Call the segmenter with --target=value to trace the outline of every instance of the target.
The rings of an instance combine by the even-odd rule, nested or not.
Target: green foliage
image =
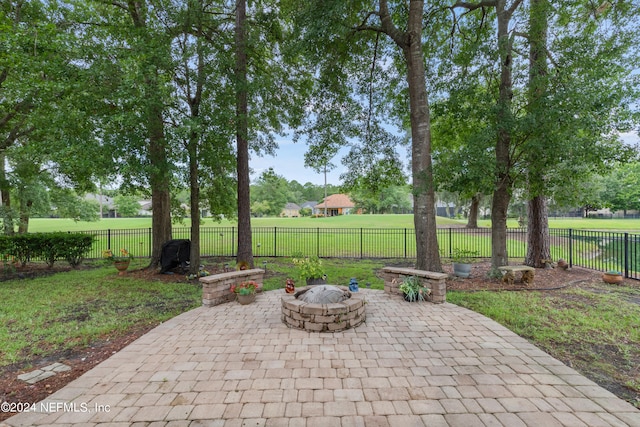
[[[325,275],[325,271],[323,267],[323,262],[316,256],[312,256],[306,257],[300,253],[292,254],[292,262],[297,267],[299,279],[304,282],[308,279],[317,279],[321,278]]]
[[[279,216],[291,196],[286,179],[276,174],[271,167],[261,174],[254,185],[251,193],[252,205],[257,202],[261,204],[255,206],[262,213],[268,216]]]
[[[467,264],[472,262],[474,258],[476,258],[479,256],[479,252],[476,250],[471,250],[458,248],[454,248],[451,255],[453,262],[458,263],[462,263]]]
[[[408,186],[405,185],[401,186],[394,186],[382,188],[374,191],[365,187],[356,187],[350,192],[350,196],[354,201],[358,208],[362,208],[364,212],[376,214],[395,213],[405,213],[411,209],[411,192]]]
[[[114,198],[114,205],[117,212],[120,216],[127,217],[133,217],[138,215],[140,209],[140,205],[138,202],[138,198],[134,196],[129,196],[119,195]]]
[[[37,259],[43,259],[51,268],[57,260],[64,259],[73,267],[78,266],[91,250],[95,236],[81,233],[70,233],[58,232],[56,233],[39,233],[8,235],[4,235],[0,236],[0,246],[6,257],[12,256],[24,267],[29,261]]]
[[[54,215],[63,218],[70,218],[76,221],[97,221],[99,218],[99,203],[95,200],[88,200],[84,199],[71,190],[67,189],[59,189],[50,193],[50,200],[54,207]]]
[[[93,244],[96,239],[95,235],[82,234],[78,233],[77,234],[65,233],[64,236],[60,236],[60,241],[63,242],[63,246],[60,252],[61,256],[73,267],[80,265],[89,252]]]
[[[430,289],[423,285],[420,279],[416,276],[405,276],[402,282],[399,286],[399,290],[404,294],[406,300],[410,302],[418,302],[425,301],[430,293]]]

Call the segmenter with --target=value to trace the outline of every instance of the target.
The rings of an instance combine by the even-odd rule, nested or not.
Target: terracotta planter
[[[255,301],[256,296],[255,292],[254,294],[250,294],[246,295],[237,294],[237,301],[242,305],[246,305],[251,303]]]
[[[118,261],[114,262],[114,264],[115,268],[119,271],[118,275],[126,275],[126,271],[130,265],[130,261],[128,260],[126,261]]]
[[[619,284],[623,282],[623,276],[620,274],[618,274],[604,273],[602,277],[603,281],[609,284]]]

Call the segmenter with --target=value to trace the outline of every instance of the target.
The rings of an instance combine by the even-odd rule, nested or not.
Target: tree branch
[[[409,38],[408,34],[399,30],[393,23],[389,12],[387,0],[380,0],[380,7],[379,14],[381,21],[381,27],[384,33],[391,37],[397,45],[403,49],[407,48],[409,44]]]
[[[516,0],[512,5],[507,11],[508,15],[509,20],[513,14],[522,2],[522,0]]]
[[[459,8],[464,8],[471,11],[481,8],[488,7],[494,7],[498,4],[496,0],[486,0],[478,3],[472,3],[461,1],[456,2],[455,4],[450,7],[450,9]]]

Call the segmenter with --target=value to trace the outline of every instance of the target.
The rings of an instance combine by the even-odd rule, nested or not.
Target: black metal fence
[[[416,258],[414,228],[314,228],[258,227],[252,229],[253,254],[257,257],[287,257],[297,254],[339,258]],[[565,229],[550,229],[552,259],[564,258],[571,266],[578,266],[601,271],[616,270],[631,278],[640,279],[640,235],[628,233]],[[100,258],[104,250],[126,248],[136,257],[150,257],[152,242],[151,228],[145,229],[115,229],[84,232],[96,236],[96,241],[88,258]],[[437,233],[441,257],[450,258],[455,249],[475,250],[477,258],[491,258],[491,229],[439,228]],[[236,255],[237,227],[203,227],[200,231],[201,256],[232,257]],[[510,259],[522,259],[526,256],[527,229],[507,229],[507,249]],[[190,228],[173,228],[173,239],[189,239]]]

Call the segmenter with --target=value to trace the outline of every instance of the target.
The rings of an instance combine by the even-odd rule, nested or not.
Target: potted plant
[[[316,256],[306,257],[299,255],[294,255],[292,259],[293,263],[298,269],[300,280],[305,282],[308,285],[326,284],[326,275],[323,268],[321,260]]]
[[[452,255],[454,275],[463,278],[468,278],[471,271],[471,267],[472,259],[478,255],[478,252],[470,250],[456,248],[452,251]]]
[[[623,277],[621,273],[621,272],[614,270],[610,270],[606,272],[602,275],[602,277],[603,281],[609,284],[618,284],[622,282],[623,281]]]
[[[411,302],[422,301],[427,301],[431,294],[431,290],[422,284],[421,280],[416,276],[408,276],[403,279],[403,281],[398,288],[402,293],[405,300]]]
[[[133,259],[133,255],[124,248],[120,248],[120,256],[115,256],[110,249],[103,251],[103,256],[107,261],[112,263],[119,272],[118,275],[125,275],[128,268],[130,264],[131,259]]]
[[[255,301],[256,293],[258,287],[258,283],[252,280],[232,285],[230,289],[231,292],[236,294],[236,298],[239,303],[243,305],[249,304],[254,301]]]

